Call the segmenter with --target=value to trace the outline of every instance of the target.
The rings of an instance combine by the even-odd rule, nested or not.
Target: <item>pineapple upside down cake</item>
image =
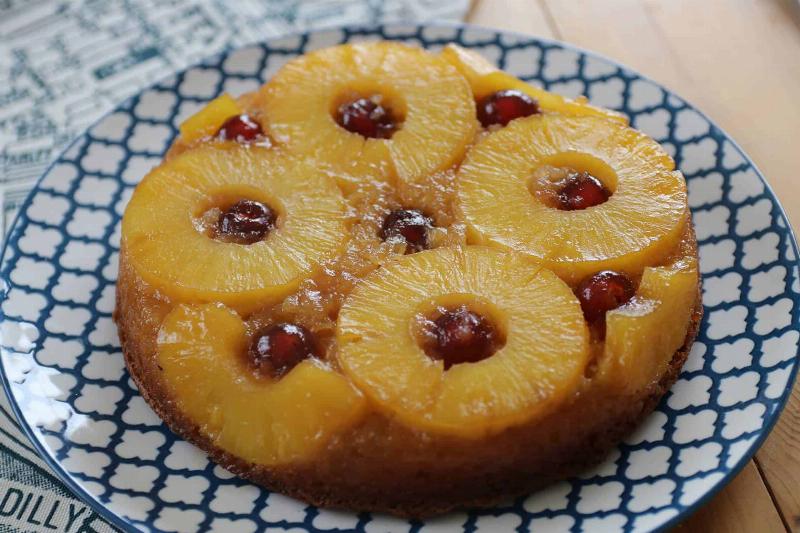
[[[546,92],[497,69],[470,51],[451,45],[437,55],[395,42],[329,47],[292,60],[258,91],[235,98],[221,95],[181,125],[180,134],[163,161],[138,186],[123,217],[116,318],[127,364],[145,399],[174,431],[198,446],[231,471],[267,487],[317,504],[418,516],[492,502],[529,491],[600,461],[656,404],[676,378],[694,338],[701,314],[697,254],[683,177],[666,151],[616,113]]]

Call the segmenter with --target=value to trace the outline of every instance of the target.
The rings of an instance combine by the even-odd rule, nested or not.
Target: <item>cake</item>
[[[234,98],[223,93],[184,122],[165,159],[138,184],[123,218],[115,317],[127,366],[143,397],[172,430],[205,451],[216,463],[255,483],[317,505],[422,517],[468,506],[486,506],[536,489],[601,461],[656,405],[675,380],[694,340],[701,314],[697,252],[684,179],[665,150],[615,112],[544,91],[499,70],[473,52],[451,44],[437,54],[391,41],[330,47],[288,61],[260,90]]]

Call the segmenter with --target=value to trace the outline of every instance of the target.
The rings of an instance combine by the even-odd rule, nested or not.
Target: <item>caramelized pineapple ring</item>
[[[569,287],[551,272],[532,264],[522,255],[483,247],[469,246],[437,249],[397,258],[373,273],[354,289],[340,312],[337,334],[339,349],[338,359],[344,371],[372,401],[410,426],[434,432],[477,437],[548,414],[575,390],[589,357],[588,331],[578,302]],[[431,308],[444,305],[457,311],[463,304],[491,323],[491,329],[500,331],[499,342],[493,355],[473,363],[455,364],[446,371],[444,361],[427,356],[419,335],[419,320],[427,318]]]
[[[314,165],[296,160],[273,150],[233,146],[201,147],[182,154],[151,171],[137,188],[127,208],[122,225],[122,243],[134,268],[144,280],[171,297],[183,301],[220,301],[243,312],[279,299],[294,290],[302,279],[306,278],[319,262],[336,255],[346,240],[345,203],[337,186]],[[244,244],[214,238],[217,218],[207,216],[241,201],[257,201],[269,213],[277,214],[275,225],[254,243]],[[246,213],[228,213],[231,230],[248,231]]]
[[[236,313],[220,304],[179,305],[165,318],[158,335],[158,364],[163,370],[163,377],[177,404],[177,410],[187,416],[213,444],[243,460],[262,465],[275,465],[298,461],[311,456],[333,436],[357,421],[365,411],[364,397],[350,385],[346,379],[317,360],[305,360],[277,381],[255,374],[246,361],[247,337],[244,324]]]
[[[470,242],[517,250],[538,259],[570,283],[576,283],[585,277],[601,270],[617,270],[637,278],[645,267],[657,264],[675,249],[684,231],[688,213],[685,181],[667,153],[652,139],[619,123],[597,117],[573,117],[546,115],[515,120],[503,129],[489,134],[469,152],[457,175],[458,199],[468,229]],[[552,203],[553,186],[546,168],[588,174],[600,181],[610,194],[608,199],[584,209],[562,210]]]
[[[423,50],[396,43],[382,43],[343,45],[307,54],[286,64],[262,90],[264,110],[273,137],[296,151],[327,164],[330,172],[347,193],[362,183],[377,180],[391,180],[395,175],[408,182],[414,182],[431,174],[449,168],[460,160],[477,129],[474,104],[467,82],[454,68],[441,59]],[[353,131],[365,131],[371,128],[343,127],[337,115],[343,107],[359,101],[373,119],[383,121],[393,120],[397,122],[385,132],[391,138],[367,137]],[[380,105],[380,113],[372,107]],[[368,116],[356,117],[367,121]]]
[[[448,44],[441,53],[441,57],[451,64],[466,78],[470,85],[475,99],[479,101],[498,91],[509,89],[514,89],[526,94],[535,100],[544,112],[558,113],[563,115],[582,116],[590,115],[606,117],[627,124],[627,120],[623,115],[613,111],[588,104],[584,96],[576,100],[572,100],[529,84],[505,72],[498,69],[478,53],[453,44]]]
[[[691,254],[679,258],[664,266],[645,268],[635,297],[625,305],[606,314],[606,336],[603,354],[597,369],[597,380],[614,388],[629,392],[637,392],[662,376],[676,351],[683,345],[694,308],[698,289],[697,259]]]

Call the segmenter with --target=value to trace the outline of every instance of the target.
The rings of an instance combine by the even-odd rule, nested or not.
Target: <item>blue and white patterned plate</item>
[[[783,211],[754,165],[724,133],[690,105],[658,85],[613,62],[560,43],[465,26],[390,26],[331,30],[292,36],[231,51],[172,77],[126,101],[73,143],[46,173],[26,203],[9,238],[0,269],[4,285],[0,328],[4,382],[21,422],[35,445],[67,485],[112,523],[125,530],[184,531],[328,530],[387,531],[645,531],[669,527],[710,497],[740,469],[765,438],[789,394],[797,366],[799,295],[797,248]],[[209,462],[204,454],[172,434],[144,403],[126,372],[112,316],[120,231],[119,220],[137,182],[160,160],[181,121],[222,91],[237,94],[255,89],[289,59],[316,48],[363,39],[399,39],[435,50],[452,41],[476,50],[514,74],[571,97],[585,92],[593,103],[626,112],[634,125],[661,141],[686,175],[700,250],[706,312],[699,335],[680,378],[654,414],[595,470],[532,495],[489,510],[453,514],[424,522],[319,509],[251,485]]]

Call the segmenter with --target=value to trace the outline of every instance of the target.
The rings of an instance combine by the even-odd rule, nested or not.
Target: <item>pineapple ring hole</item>
[[[508,315],[487,299],[473,294],[454,293],[440,295],[425,301],[418,305],[410,324],[410,332],[425,356],[433,360],[442,360],[445,370],[458,364],[475,363],[488,358],[500,351],[506,343]],[[477,333],[481,353],[463,358],[457,356],[455,361],[439,351],[438,341],[440,325],[436,321],[448,314],[466,312],[478,319],[483,326]]]
[[[192,214],[192,223],[196,230],[207,237],[220,242],[238,244],[235,240],[220,234],[217,228],[220,215],[237,202],[244,200],[251,200],[264,204],[276,214],[276,220],[274,226],[260,242],[267,239],[271,233],[279,228],[286,214],[286,210],[281,202],[264,191],[248,185],[232,185],[213,191],[204,197],[198,204]]]
[[[600,181],[609,194],[609,199],[614,195],[618,184],[618,176],[611,166],[604,161],[593,155],[581,152],[563,152],[549,156],[538,161],[532,172],[528,182],[528,188],[533,197],[548,207],[560,210],[558,195],[559,191],[569,178],[577,174],[586,173]]]
[[[392,136],[400,130],[406,118],[408,107],[405,100],[400,93],[389,87],[375,84],[364,81],[355,85],[340,90],[330,102],[329,109],[330,116],[338,128],[344,129],[339,122],[340,108],[363,98],[379,105],[389,112],[393,123],[393,129]]]
[[[276,321],[254,330],[248,335],[249,343],[241,355],[241,359],[257,381],[275,382],[282,378],[305,360],[319,360],[319,342],[314,333],[301,324],[295,321]],[[247,328],[252,331],[252,324]]]

